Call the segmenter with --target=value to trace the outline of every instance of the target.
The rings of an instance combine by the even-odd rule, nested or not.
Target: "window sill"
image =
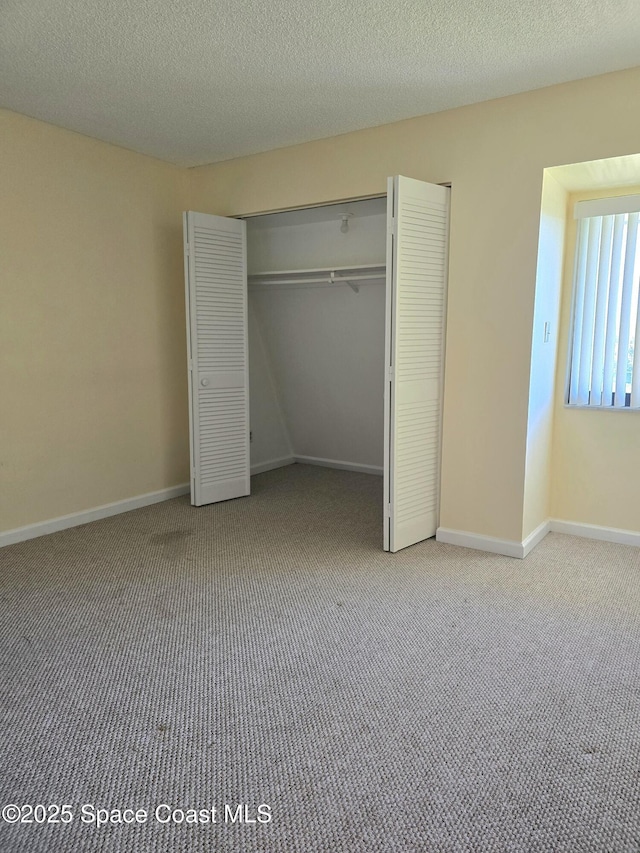
[[[630,408],[632,407],[623,407],[584,405],[564,403],[563,408],[570,410],[581,410],[606,412],[627,413],[640,413],[640,407]]]

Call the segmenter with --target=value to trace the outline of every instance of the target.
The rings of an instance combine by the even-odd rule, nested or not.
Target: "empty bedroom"
[[[640,848],[640,368],[640,23],[631,4],[434,4],[195,3],[38,1],[4,4],[0,24],[0,853],[199,851],[305,852],[636,851]]]

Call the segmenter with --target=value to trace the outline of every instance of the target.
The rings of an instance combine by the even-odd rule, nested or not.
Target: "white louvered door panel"
[[[441,422],[448,243],[449,189],[403,177],[389,178],[388,197],[388,229],[386,341],[387,376],[385,383],[385,487],[384,548],[394,552],[435,535],[439,514]]]
[[[185,261],[189,379],[191,470],[191,503],[197,506],[250,494],[249,409],[246,248],[246,225],[244,221],[191,212],[184,213]]]

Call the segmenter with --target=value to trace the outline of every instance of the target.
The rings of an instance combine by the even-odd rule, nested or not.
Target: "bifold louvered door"
[[[394,552],[435,535],[438,522],[440,474],[440,438],[443,380],[444,328],[448,247],[449,189],[403,177],[389,178],[388,207],[386,343],[384,496],[384,548]]]
[[[247,315],[246,230],[244,221],[191,212],[184,213],[185,265],[189,378],[191,470],[191,503],[197,506],[247,495],[250,491],[248,346]]]

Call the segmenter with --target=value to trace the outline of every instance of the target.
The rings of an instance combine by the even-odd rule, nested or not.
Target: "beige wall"
[[[188,434],[181,220],[186,173],[163,163],[5,111],[0,111],[0,276],[0,530],[11,529],[188,481]]]
[[[444,425],[441,526],[519,541],[524,533],[525,472],[534,298],[543,168],[637,152],[640,142],[640,113],[628,108],[636,100],[640,82],[640,69],[632,69],[280,150],[190,170],[190,206],[207,213],[236,214],[278,209],[385,192],[385,176],[398,173],[435,182],[452,181],[449,305]]]
[[[576,236],[576,222],[573,218],[573,204],[580,199],[640,193],[640,186],[579,192],[569,196],[560,342],[556,386],[553,449],[552,518],[640,532],[640,503],[638,499],[637,472],[640,468],[640,411],[587,410],[564,406],[570,325],[573,266]],[[640,178],[640,164],[636,164],[636,175]]]
[[[552,174],[550,169],[544,172],[538,248],[529,386],[529,408],[527,432],[523,534],[524,539],[550,518],[554,412],[561,297],[563,282],[563,263],[565,247],[565,231],[568,193]],[[548,340],[545,340],[545,326],[549,323]]]
[[[640,86],[640,69],[621,72],[184,172],[168,165],[6,112],[0,112],[2,302],[0,340],[3,349],[0,427],[0,529],[8,529],[185,482],[189,476],[180,210],[185,207],[226,215],[272,210],[385,192],[387,175],[399,173],[435,182],[452,181],[449,313],[446,374],[441,525],[446,527],[519,541],[525,528],[525,481],[535,284],[543,168],[637,152],[640,145],[640,113],[630,109]],[[620,431],[632,433],[635,417],[621,417]],[[631,527],[631,518],[615,525]]]

